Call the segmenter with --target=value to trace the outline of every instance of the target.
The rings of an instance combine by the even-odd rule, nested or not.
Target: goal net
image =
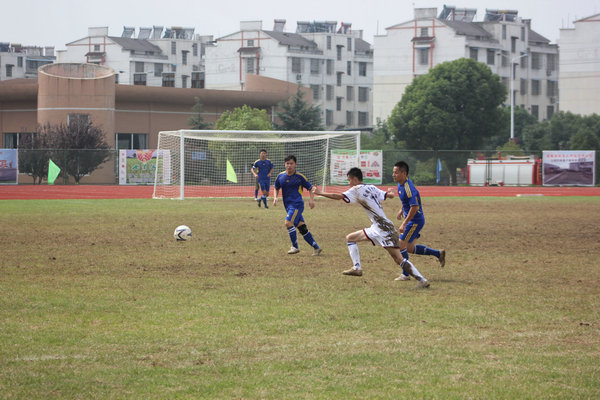
[[[155,174],[153,198],[165,198],[180,199],[196,197],[254,197],[255,179],[250,169],[259,156],[260,150],[267,150],[267,157],[274,165],[271,181],[272,186],[278,174],[284,171],[284,159],[289,155],[296,156],[298,164],[297,171],[305,175],[312,184],[325,186],[339,181],[341,176],[345,177],[348,165],[340,161],[340,157],[348,159],[351,166],[357,166],[360,153],[360,132],[356,131],[234,131],[212,130],[180,130],[159,132],[156,170]],[[336,155],[332,166],[332,154]]]

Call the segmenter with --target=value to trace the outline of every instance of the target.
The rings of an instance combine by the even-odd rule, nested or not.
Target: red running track
[[[84,185],[0,185],[0,200],[53,199],[122,199],[151,198],[153,193],[153,186]],[[423,197],[446,197],[479,196],[503,197],[526,196],[600,196],[600,187],[514,187],[510,186],[498,187],[464,186],[419,186],[418,189]],[[252,197],[254,192],[254,186],[242,187],[216,187],[203,186],[186,188],[186,196],[193,197]],[[344,186],[331,186],[326,189],[331,192],[342,192],[348,188]]]

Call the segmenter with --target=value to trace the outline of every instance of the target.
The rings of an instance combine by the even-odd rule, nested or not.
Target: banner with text
[[[543,185],[549,186],[556,185],[569,185],[592,186],[595,184],[595,151],[543,151]]]
[[[346,174],[350,168],[359,167],[363,173],[363,182],[371,184],[382,184],[382,171],[383,159],[381,150],[361,150],[359,159],[357,161],[356,150],[331,150],[331,157],[330,169],[331,177],[331,184],[339,184],[344,185],[348,183]]]
[[[0,149],[0,184],[18,184],[18,154],[17,149]]]
[[[154,182],[157,165],[157,154],[161,154],[160,162],[170,164],[169,158],[164,152],[169,153],[165,150],[120,150],[119,155],[119,184],[124,185],[136,185],[153,184]],[[170,174],[166,171],[171,168],[160,168],[164,173],[158,175],[159,183],[168,183],[170,180]]]

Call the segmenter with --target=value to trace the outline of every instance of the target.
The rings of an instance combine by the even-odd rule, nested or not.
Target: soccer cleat
[[[403,274],[401,274],[396,278],[393,280],[398,281],[408,281],[410,280],[410,276],[407,276]]]
[[[312,256],[319,256],[322,252],[322,248],[316,248],[318,249],[314,249]]]
[[[442,267],[442,269],[445,265],[445,258],[446,254],[445,250],[441,250],[439,259],[440,267]]]
[[[261,200],[259,199],[257,199],[258,206],[260,209],[261,205]]]
[[[291,254],[295,254],[299,252],[299,249],[295,247],[292,246],[288,252],[286,253]]]
[[[268,209],[269,208],[267,204],[265,204],[264,207],[266,209]]]
[[[356,269],[352,268],[341,272],[345,275],[354,276],[362,276],[362,269]]]
[[[424,279],[421,279],[423,280],[417,282],[416,288],[429,288],[430,284],[428,280]]]

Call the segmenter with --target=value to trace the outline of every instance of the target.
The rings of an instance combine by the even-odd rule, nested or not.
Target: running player
[[[400,249],[402,254],[405,259],[409,258],[408,252],[419,255],[428,255],[437,257],[442,268],[445,264],[445,250],[436,250],[424,245],[416,245],[416,241],[420,236],[420,232],[425,224],[425,217],[424,217],[420,194],[412,182],[408,177],[409,167],[407,163],[403,161],[399,161],[394,166],[392,174],[394,181],[398,183],[397,190],[399,198],[402,203],[402,208],[397,215],[397,220],[404,220],[398,229],[400,236]],[[410,279],[410,276],[404,271],[396,280],[404,281]]]
[[[393,223],[387,218],[381,204],[387,197],[393,198],[393,191],[386,192],[372,185],[362,183],[363,177],[362,171],[354,166],[347,173],[350,189],[341,194],[320,192],[316,187],[312,190],[315,194],[336,200],[343,200],[347,203],[359,203],[364,209],[372,223],[370,227],[348,234],[345,240],[354,266],[350,269],[343,271],[343,275],[362,276],[362,267],[357,242],[370,240],[373,245],[379,244],[386,250],[402,270],[415,277],[418,281],[417,287],[426,288],[431,284],[422,276],[414,265],[400,253],[398,233]]]
[[[270,188],[270,179],[273,168],[273,165],[271,161],[267,159],[267,152],[263,148],[260,152],[259,159],[255,161],[251,169],[252,173],[257,180],[258,185],[259,185],[263,195],[259,198],[257,198],[258,207],[261,207],[261,201],[264,202],[264,207],[268,209],[267,200]]]
[[[297,160],[293,154],[285,158],[285,171],[278,175],[274,184],[275,190],[273,206],[277,206],[279,192],[281,189],[286,214],[285,225],[288,231],[292,246],[287,254],[294,254],[299,253],[296,230],[300,232],[306,242],[314,248],[313,256],[317,256],[321,254],[322,250],[318,245],[311,234],[306,225],[302,214],[304,209],[304,201],[302,196],[303,188],[310,190],[309,207],[314,209],[314,193],[310,191],[313,186],[304,176],[296,171]]]

